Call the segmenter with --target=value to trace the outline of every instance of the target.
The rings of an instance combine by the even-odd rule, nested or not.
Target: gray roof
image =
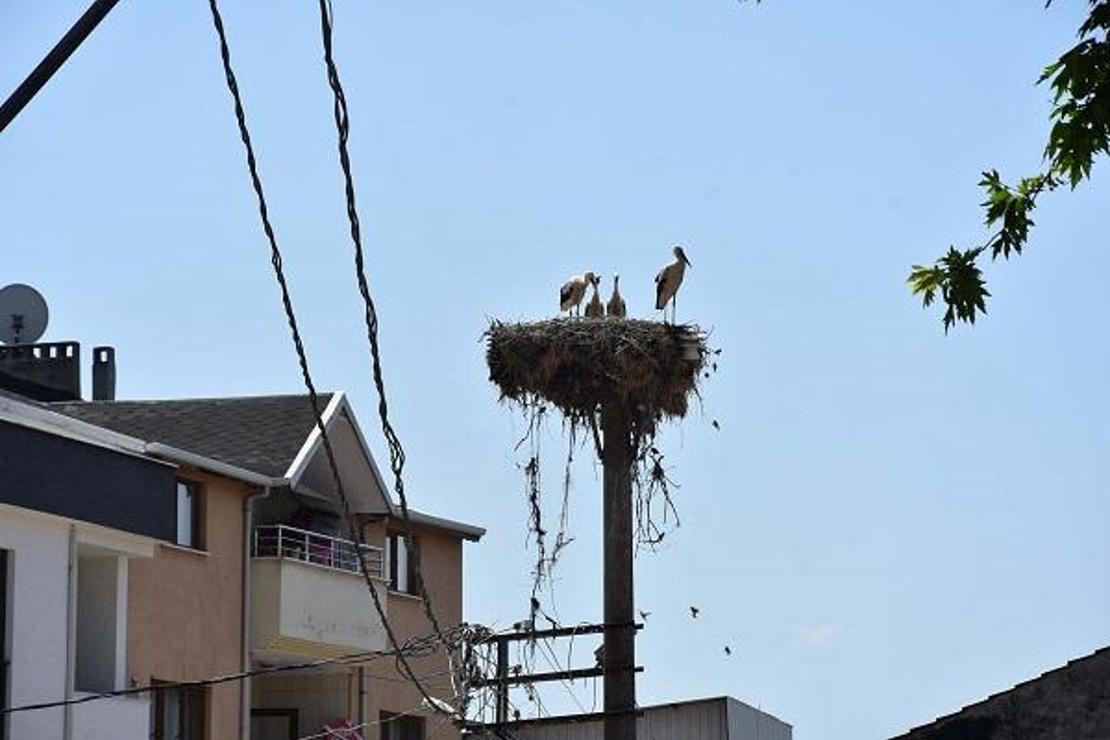
[[[268,396],[141,401],[108,401],[60,402],[47,404],[50,409],[86,422],[150,442],[161,443],[271,477],[283,477],[314,427],[314,415],[307,395]],[[321,414],[333,395],[321,394],[318,399]]]
[[[1002,737],[1068,738],[1072,740],[1103,740],[1110,736],[1110,694],[1105,691],[1110,682],[1110,647],[1104,647],[1086,656],[1072,660],[1062,666],[1045,672],[1010,689],[992,694],[985,699],[897,736],[892,740],[955,740],[959,738]]]

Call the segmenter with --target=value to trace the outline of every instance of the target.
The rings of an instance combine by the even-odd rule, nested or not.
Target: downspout
[[[367,725],[366,712],[366,697],[367,693],[366,689],[365,670],[365,666],[359,665],[357,669],[357,683],[358,703],[357,722],[360,729],[364,729]]]
[[[72,524],[69,527],[67,542],[67,584],[65,662],[65,675],[64,698],[68,703],[74,698],[75,676],[75,668],[77,588],[77,559],[76,526]],[[63,740],[71,740],[73,736],[73,704],[67,703],[63,710]]]
[[[240,672],[245,673],[251,669],[250,652],[251,591],[251,548],[253,529],[253,503],[256,499],[267,498],[271,493],[271,487],[267,485],[260,490],[245,497],[243,505],[243,546],[242,569],[241,644]],[[251,679],[246,675],[240,682],[240,740],[250,740],[251,688]]]

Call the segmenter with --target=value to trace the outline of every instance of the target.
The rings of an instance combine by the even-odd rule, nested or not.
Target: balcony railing
[[[352,573],[359,573],[359,545],[352,541],[284,525],[257,526],[253,533],[252,556],[258,558],[277,558],[290,559]],[[360,546],[370,576],[383,577],[386,571],[385,552],[383,548],[370,545]]]

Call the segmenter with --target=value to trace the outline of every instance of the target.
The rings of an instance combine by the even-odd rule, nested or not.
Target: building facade
[[[341,727],[356,728],[362,738],[424,738],[434,725],[440,737],[458,736],[454,726],[444,726],[388,655],[387,620],[399,642],[433,633],[421,597],[423,584],[444,630],[462,620],[462,542],[479,540],[482,529],[412,511],[410,520],[422,556],[419,574],[402,536],[407,527],[388,492],[344,395],[321,396],[319,409],[333,450],[340,481],[337,485],[307,397],[285,396],[160,401],[112,401],[52,403],[51,408],[75,420],[143,440],[146,453],[175,463],[176,518],[173,538],[159,543],[150,561],[132,568],[130,579],[129,679],[136,685],[156,685],[237,673],[259,673],[233,682],[187,690],[163,689],[153,693],[151,737],[155,740],[249,737],[253,740],[286,740]],[[451,705],[454,697],[445,653],[412,660],[414,672],[432,695]],[[323,661],[309,669],[295,667]]]
[[[158,541],[173,529],[173,467],[139,454],[126,440],[57,426],[57,416],[10,396],[0,396],[0,639],[0,706],[7,708],[67,701],[129,687],[128,673],[131,595],[128,586],[133,570],[153,560]],[[94,740],[146,736],[150,708],[145,696],[121,697],[7,714],[0,718],[0,735],[4,740],[41,737]]]
[[[792,727],[776,717],[728,696],[710,698],[642,707],[637,722],[637,737],[653,740],[792,740]],[[570,721],[555,716],[549,719],[527,720],[512,723],[511,736],[520,740],[604,740],[604,722],[600,716],[587,716]]]

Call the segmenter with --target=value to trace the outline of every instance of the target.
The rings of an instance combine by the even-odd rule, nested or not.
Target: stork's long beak
[[[681,256],[683,261],[687,266],[692,268],[692,266],[690,262],[686,256],[684,252]]]

